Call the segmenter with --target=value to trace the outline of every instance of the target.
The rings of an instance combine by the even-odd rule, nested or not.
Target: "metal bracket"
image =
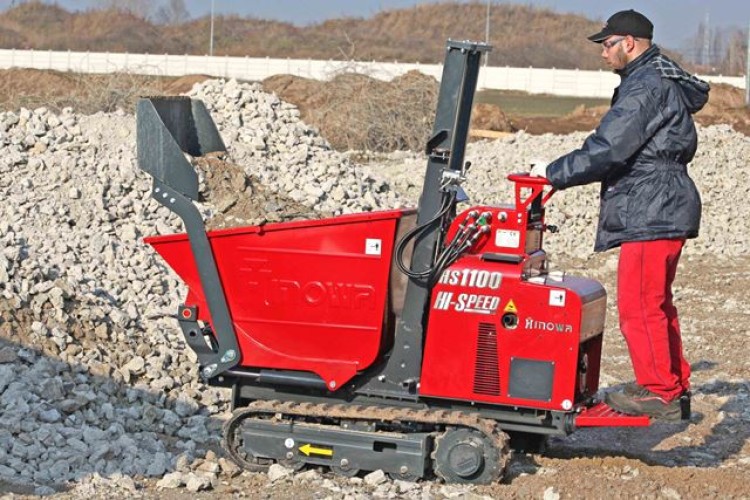
[[[188,98],[170,97],[140,99],[137,105],[137,154],[139,168],[153,176],[152,197],[181,218],[185,227],[205,298],[212,320],[212,329],[215,334],[216,345],[209,348],[196,321],[197,313],[179,317],[180,325],[188,343],[197,353],[202,366],[201,376],[208,379],[236,366],[240,362],[239,349],[230,313],[211,247],[201,215],[193,202],[198,200],[198,178],[193,166],[185,159],[185,153],[195,156],[201,156],[209,152],[227,151],[217,129],[203,103]]]

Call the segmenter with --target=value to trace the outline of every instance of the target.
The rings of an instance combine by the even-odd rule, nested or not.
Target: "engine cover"
[[[444,271],[432,293],[419,395],[534,408],[567,411],[597,392],[602,335],[606,310],[606,293],[602,285],[594,280],[556,273],[527,278],[521,263],[500,262],[474,255],[461,259]]]

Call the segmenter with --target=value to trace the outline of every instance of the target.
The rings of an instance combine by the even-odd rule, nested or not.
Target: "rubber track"
[[[502,431],[494,420],[481,418],[477,415],[459,411],[424,409],[416,409],[382,406],[371,406],[340,404],[322,404],[287,402],[275,400],[259,400],[253,402],[246,407],[235,410],[230,420],[225,423],[222,444],[224,448],[238,464],[253,472],[264,471],[269,466],[246,461],[239,453],[239,440],[235,434],[245,419],[279,414],[290,417],[336,418],[352,420],[387,422],[396,420],[404,422],[471,428],[485,435],[499,451],[500,460],[499,469],[501,478],[510,454],[508,436]]]

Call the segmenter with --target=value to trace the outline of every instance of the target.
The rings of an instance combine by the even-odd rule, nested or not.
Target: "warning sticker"
[[[382,249],[382,239],[373,239],[369,238],[366,239],[365,252],[367,255],[381,255]]]
[[[504,312],[509,312],[516,313],[517,309],[515,305],[513,299],[509,300],[504,309]]]
[[[518,248],[520,244],[520,232],[513,230],[497,230],[495,234],[495,245],[499,247],[514,248]]]
[[[566,290],[550,290],[549,299],[549,306],[563,307],[565,305],[566,297]]]

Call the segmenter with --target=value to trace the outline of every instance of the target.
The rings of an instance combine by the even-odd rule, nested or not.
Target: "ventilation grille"
[[[474,385],[473,389],[475,394],[480,394],[496,396],[500,396],[500,388],[497,343],[497,331],[494,323],[480,323],[478,329],[476,362],[475,366]]]

